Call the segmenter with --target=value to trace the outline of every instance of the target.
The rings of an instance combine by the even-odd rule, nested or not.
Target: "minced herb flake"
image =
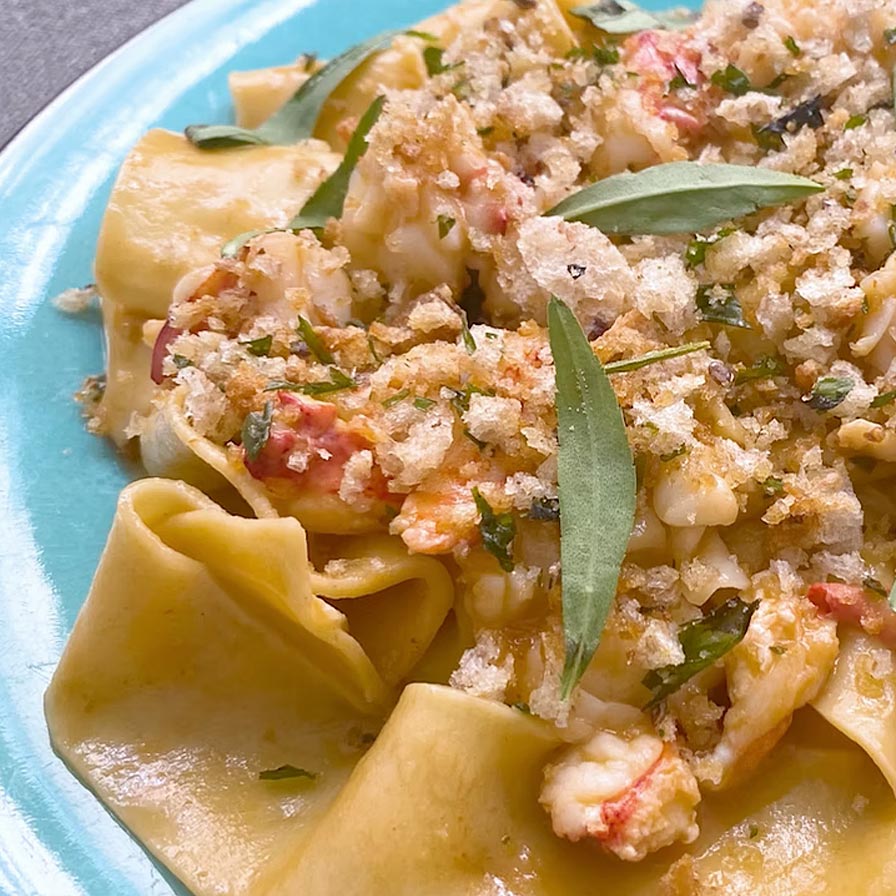
[[[478,488],[474,487],[472,492],[475,503],[480,516],[479,529],[483,544],[487,551],[496,557],[502,569],[508,572],[512,572],[514,568],[512,553],[512,544],[516,534],[516,526],[512,513],[502,513],[496,514],[489,503],[481,494]]]
[[[854,380],[848,377],[824,376],[818,379],[814,385],[810,394],[802,399],[810,407],[819,412],[825,412],[837,407],[842,403],[855,386]]]

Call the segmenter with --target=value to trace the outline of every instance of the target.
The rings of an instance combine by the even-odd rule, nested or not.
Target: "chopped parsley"
[[[470,330],[469,323],[465,312],[462,316],[462,339],[466,349],[469,354],[474,354],[477,349],[477,345],[473,336]]]
[[[434,400],[423,397],[416,397],[413,402],[414,406],[419,410],[428,410],[436,404]]]
[[[855,386],[854,380],[848,377],[823,376],[816,381],[810,394],[802,399],[810,407],[819,412],[825,412],[837,407],[842,403]]]
[[[618,47],[614,45],[604,46],[599,46],[593,45],[589,48],[581,47],[576,47],[568,51],[565,58],[575,60],[581,60],[592,61],[599,65],[604,66],[618,64],[620,60],[620,56]]]
[[[724,238],[734,233],[736,229],[728,227],[724,228],[714,235],[709,237],[697,236],[689,243],[685,251],[685,262],[688,267],[692,269],[704,263],[705,263],[707,249]]]
[[[503,570],[507,572],[512,572],[514,568],[512,553],[512,544],[516,534],[516,525],[512,514],[508,513],[496,514],[488,502],[481,494],[478,488],[474,486],[472,493],[478,511],[480,515],[479,530],[484,546],[488,552],[495,556]]]
[[[730,63],[725,69],[717,71],[711,76],[711,83],[720,88],[736,96],[742,96],[753,89],[748,77],[743,71]]]
[[[848,131],[862,126],[868,122],[868,116],[862,113],[851,116],[844,125],[844,131]]]
[[[788,35],[783,41],[784,45],[791,54],[796,58],[800,57],[803,54],[801,49],[792,35]]]
[[[336,367],[331,366],[329,369],[331,380],[300,384],[284,381],[271,381],[265,388],[265,392],[276,391],[298,392],[309,396],[318,396],[356,387],[357,382]]]
[[[668,82],[668,91],[673,91],[685,88],[695,88],[696,84],[690,82],[685,74],[681,70],[678,65],[673,65],[676,72],[674,77]]]
[[[333,364],[335,360],[333,356],[323,343],[310,322],[302,316],[298,316],[298,322],[297,331],[311,352],[318,361],[323,364]]]
[[[884,407],[892,403],[896,398],[896,390],[895,390],[882,393],[873,399],[870,404],[871,407],[877,409]]]
[[[785,147],[784,135],[798,132],[801,128],[808,126],[814,129],[820,128],[824,123],[824,119],[821,109],[822,97],[818,95],[800,104],[784,115],[761,127],[753,126],[753,133],[757,143],[761,148],[771,151],[782,151]]]
[[[432,77],[458,68],[464,63],[445,64],[443,58],[445,50],[443,48],[435,46],[427,46],[423,51],[423,59],[429,76]]]
[[[399,403],[410,396],[410,389],[405,389],[382,401],[382,405],[385,409],[391,407]]]
[[[176,369],[181,370],[194,365],[192,361],[183,355],[177,354],[172,355],[172,361]]]
[[[896,45],[896,27],[890,27],[892,28],[885,29],[883,33],[885,42],[887,45],[892,46]]]
[[[438,230],[440,239],[445,239],[455,226],[456,224],[456,219],[450,216],[440,214],[437,219]]]
[[[703,320],[709,322],[719,323],[729,326],[750,330],[750,326],[743,317],[743,311],[732,284],[721,284],[701,286],[698,290],[696,300],[697,307]]]
[[[754,380],[770,378],[784,374],[785,370],[783,363],[779,358],[771,356],[763,356],[751,365],[738,370],[735,374],[734,383],[740,385]]]
[[[269,357],[273,341],[273,335],[267,335],[253,340],[243,341],[239,343],[251,354],[257,357]]]
[[[463,390],[451,389],[449,390],[452,394],[450,401],[460,415],[469,410],[471,396],[475,394],[493,396],[494,392],[486,390],[474,385],[468,385]]]
[[[840,180],[848,180],[853,176],[854,172],[852,168],[844,168],[832,174],[834,178]]]
[[[761,484],[764,494],[769,497],[773,497],[782,494],[784,490],[784,484],[782,479],[772,476],[768,476]]]
[[[241,430],[242,442],[247,458],[252,462],[256,461],[269,440],[273,418],[273,402],[267,401],[262,412],[250,412],[245,419]]]

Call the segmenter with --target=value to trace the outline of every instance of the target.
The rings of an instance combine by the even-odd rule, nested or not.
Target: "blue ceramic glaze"
[[[66,316],[49,300],[65,289],[90,283],[96,236],[115,173],[130,147],[152,126],[180,129],[196,121],[226,121],[232,116],[225,82],[228,70],[285,63],[308,49],[327,56],[386,28],[409,25],[445,5],[439,0],[382,0],[360,4],[351,0],[196,0],[120,49],[57,99],[0,155],[0,397],[0,753],[0,895],[16,896],[188,896],[187,891],[160,868],[72,776],[49,748],[41,699],[88,587],[109,528],[118,492],[137,472],[119,459],[109,445],[87,434],[71,396],[86,376],[103,370],[102,335],[98,315]]]

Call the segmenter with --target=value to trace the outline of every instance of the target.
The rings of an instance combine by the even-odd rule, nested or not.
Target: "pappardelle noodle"
[[[700,15],[650,13],[622,0],[466,0],[413,28],[375,36],[326,63],[309,52],[293,64],[230,76],[237,123],[148,133],[125,160],[105,215],[95,267],[108,347],[107,372],[82,390],[90,428],[138,455],[150,476],[124,490],[95,580],[46,697],[55,750],[151,852],[198,896],[668,894],[882,894],[896,892],[896,610],[896,112],[896,1],[710,0]]]

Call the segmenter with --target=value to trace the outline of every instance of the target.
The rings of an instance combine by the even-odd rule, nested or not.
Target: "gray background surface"
[[[152,22],[183,4],[186,0],[0,0],[0,146],[4,145],[37,113],[62,90],[97,62]]]

